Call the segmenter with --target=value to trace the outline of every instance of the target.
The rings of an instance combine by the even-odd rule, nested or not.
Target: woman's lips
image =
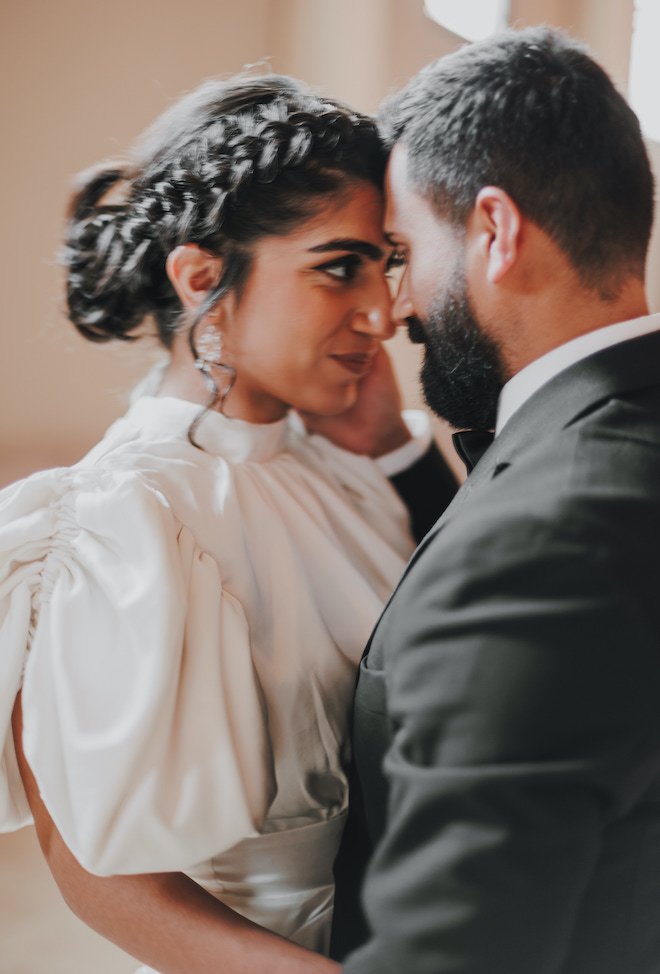
[[[373,356],[368,354],[354,353],[349,353],[345,354],[336,354],[329,356],[353,374],[366,374],[371,367],[373,360]]]

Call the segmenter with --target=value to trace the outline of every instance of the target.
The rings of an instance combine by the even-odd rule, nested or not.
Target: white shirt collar
[[[498,404],[496,427],[496,435],[500,433],[504,426],[518,409],[539,389],[562,371],[594,353],[622,342],[660,329],[660,313],[606,326],[584,334],[561,345],[532,362],[509,380],[501,391]]]

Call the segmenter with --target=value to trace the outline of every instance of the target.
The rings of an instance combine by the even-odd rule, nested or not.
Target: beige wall
[[[108,424],[125,409],[127,391],[159,352],[147,343],[125,346],[93,346],[78,336],[62,314],[61,279],[55,260],[70,177],[85,166],[121,151],[178,94],[195,86],[204,77],[235,71],[268,56],[275,71],[294,74],[368,111],[374,109],[385,94],[401,85],[426,62],[455,48],[461,41],[424,17],[421,0],[189,0],[184,4],[170,0],[113,0],[112,7],[97,0],[17,0],[0,4],[0,76],[4,95],[2,117],[4,176],[0,199],[4,224],[0,244],[4,305],[0,331],[0,484],[41,466],[72,462],[94,443]],[[543,21],[562,25],[587,42],[621,83],[626,78],[633,0],[512,0],[512,18],[521,24]],[[394,349],[410,404],[419,404],[416,380],[419,352],[399,336]],[[660,276],[657,272],[660,240],[655,241],[649,290],[654,308],[660,308]],[[446,443],[447,435],[439,423],[440,439]],[[653,152],[660,170],[660,149]]]

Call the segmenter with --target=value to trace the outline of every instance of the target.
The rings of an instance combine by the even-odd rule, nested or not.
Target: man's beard
[[[421,373],[421,380],[426,402],[433,411],[456,429],[476,429],[489,430],[494,428],[499,394],[506,380],[505,370],[499,344],[485,334],[475,316],[468,297],[462,262],[456,268],[446,291],[435,298],[425,319],[409,318],[407,322],[411,341],[425,344],[426,350]]]

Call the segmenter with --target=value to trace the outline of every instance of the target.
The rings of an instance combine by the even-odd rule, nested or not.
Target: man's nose
[[[400,281],[398,289],[392,305],[391,314],[396,326],[405,325],[407,319],[415,316],[415,311],[413,303],[408,293],[406,285],[406,274],[404,274]]]

